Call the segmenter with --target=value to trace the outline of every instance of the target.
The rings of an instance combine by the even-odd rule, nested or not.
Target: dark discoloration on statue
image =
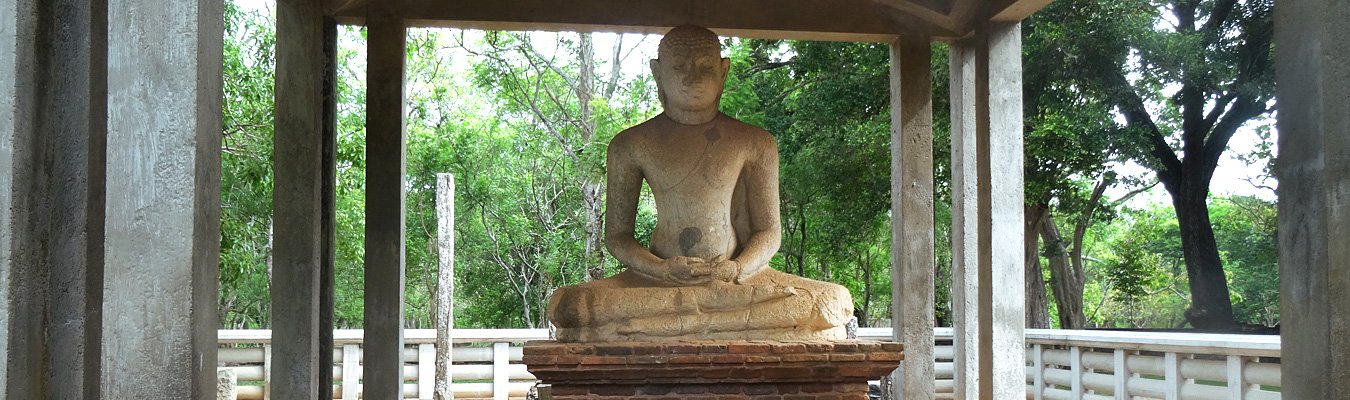
[[[766,267],[780,244],[777,147],[773,137],[763,130],[723,115],[717,109],[730,61],[721,57],[717,36],[703,28],[686,26],[673,29],[660,43],[658,58],[650,63],[665,112],[615,136],[607,151],[606,246],[627,270],[613,277],[559,289],[550,299],[549,317],[562,341],[603,341],[724,339],[804,340],[845,338],[845,323],[852,317],[852,302],[847,290],[838,285],[801,278]],[[644,180],[651,187],[656,204],[658,221],[649,246],[642,246],[633,236],[639,192]]]

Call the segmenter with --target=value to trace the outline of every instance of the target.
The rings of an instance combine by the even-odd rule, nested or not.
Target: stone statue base
[[[895,370],[903,358],[902,344],[854,340],[834,341],[707,341],[574,343],[547,341],[528,342],[524,348],[524,362],[532,374],[541,381],[540,398],[562,400],[597,399],[653,399],[663,398],[698,399],[777,399],[786,398],[867,400],[868,380],[877,380]]]

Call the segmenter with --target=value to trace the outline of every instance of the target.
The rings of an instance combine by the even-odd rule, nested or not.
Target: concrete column
[[[405,176],[404,95],[406,44],[406,27],[395,11],[399,6],[398,0],[371,5],[368,18],[367,134],[365,265],[365,334],[363,366],[364,397],[370,399],[394,399],[402,396],[403,301],[405,245],[404,180]]]
[[[337,116],[336,112],[337,96],[337,21],[330,17],[324,17],[324,53],[325,65],[323,88],[324,93],[322,182],[321,195],[322,200],[321,231],[319,316],[319,363],[322,371],[329,371],[334,364],[334,301],[336,245],[336,164]],[[319,378],[319,398],[332,399],[334,390],[332,373],[320,373]]]
[[[111,399],[210,399],[215,398],[220,208],[220,142],[222,85],[223,9],[221,1],[164,2],[156,0],[111,0],[108,7],[108,68],[107,171],[107,198],[102,371],[134,371],[134,373],[105,373],[101,379],[102,396]]]
[[[977,78],[977,92],[984,92],[985,109],[987,124],[979,128],[979,146],[986,150],[981,152],[980,190],[981,212],[979,225],[981,240],[981,313],[982,352],[989,354],[987,366],[980,368],[990,378],[982,383],[981,399],[1006,399],[1025,397],[1025,310],[1023,222],[1024,218],[1022,68],[1020,23],[993,23],[988,27],[987,62],[977,62],[978,69],[985,71],[983,86]]]
[[[7,361],[0,362],[0,374],[12,379],[0,386],[0,397],[29,398],[98,398],[103,259],[103,184],[106,107],[106,2],[56,0],[47,2],[9,2],[1,7],[4,52],[1,105],[4,157],[0,181],[4,181],[3,233],[0,238],[0,290],[3,307],[0,342]]]
[[[950,60],[951,158],[952,178],[951,187],[952,239],[952,298],[954,353],[954,393],[956,399],[970,399],[979,393],[981,355],[979,351],[979,259],[977,181],[977,156],[981,150],[976,146],[975,101],[975,58],[976,46],[969,42],[957,42],[950,45]]]
[[[974,38],[953,46],[952,54],[953,186],[954,307],[956,325],[956,397],[987,399],[1022,398],[1025,394],[1024,305],[1022,227],[1023,201],[1023,169],[1020,24],[993,23],[980,30]]]
[[[33,233],[36,217],[42,213],[33,209],[39,200],[35,189],[38,107],[38,79],[41,69],[38,63],[38,0],[0,0],[0,398],[26,399],[44,397],[43,303],[46,297],[40,289],[46,286],[38,261],[37,235]]]
[[[1350,227],[1350,100],[1350,66],[1344,61],[1350,58],[1350,26],[1344,22],[1350,18],[1350,10],[1342,0],[1312,0],[1297,2],[1278,2],[1275,9],[1279,150],[1276,174],[1278,175],[1282,336],[1283,394],[1288,399],[1350,399],[1350,337]]]
[[[891,266],[894,340],[905,345],[905,360],[894,374],[892,399],[931,399],[934,395],[934,312],[933,215],[932,100],[931,47],[927,38],[906,36],[891,42],[890,59],[892,238]]]
[[[48,268],[49,278],[46,335],[48,398],[64,398],[99,399],[101,326],[104,261],[105,153],[107,125],[107,0],[55,0],[47,3],[41,18],[46,38],[45,92],[42,96],[39,158],[45,171],[41,174],[44,212],[39,225],[46,237],[42,264]]]
[[[271,303],[274,365],[272,369],[271,388],[273,397],[288,399],[319,399],[321,375],[331,375],[331,367],[319,364],[321,352],[332,352],[320,346],[320,311],[323,198],[324,85],[326,67],[324,22],[321,0],[282,0],[277,3],[277,58],[276,62],[274,155],[275,175],[273,196],[274,240]]]

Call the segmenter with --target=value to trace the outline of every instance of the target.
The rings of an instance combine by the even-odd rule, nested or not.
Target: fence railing
[[[1028,399],[1089,399],[1136,398],[1178,400],[1257,400],[1281,398],[1280,341],[1279,336],[1145,332],[1035,330],[1028,330],[1026,337],[1028,345]]]
[[[1027,351],[1027,399],[1041,400],[1152,399],[1174,400],[1209,399],[1260,400],[1280,398],[1280,337],[1274,336],[1029,329],[1026,333]],[[523,351],[518,345],[526,341],[547,339],[547,329],[455,329],[453,360],[451,388],[457,399],[487,399],[502,400],[523,398],[536,380],[520,362]],[[220,367],[234,370],[239,381],[238,400],[266,399],[271,334],[269,330],[220,330]],[[435,331],[428,329],[405,330],[404,398],[430,399],[434,382]],[[336,398],[356,400],[359,389],[362,330],[336,330],[333,373]],[[936,328],[935,333],[935,386],[939,399],[953,399],[954,379],[952,328]],[[891,340],[891,328],[861,328],[860,339]],[[1115,395],[1126,392],[1130,397]]]
[[[541,329],[455,329],[453,343],[468,345],[453,347],[452,383],[450,387],[456,399],[523,399],[536,380],[520,362],[522,357],[521,342],[548,339],[548,331]],[[220,330],[217,337],[221,346],[218,355],[219,368],[233,370],[238,380],[237,395],[239,400],[268,399],[268,369],[271,363],[271,330]],[[431,399],[435,381],[435,329],[411,329],[405,331],[405,346],[403,360],[404,398]],[[336,330],[334,334],[333,369],[335,399],[358,400],[361,387],[361,345],[364,336],[362,330]]]

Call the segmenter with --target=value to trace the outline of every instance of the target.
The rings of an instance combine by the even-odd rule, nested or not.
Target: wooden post
[[[905,360],[893,374],[892,399],[928,399],[934,397],[934,311],[933,214],[931,48],[928,38],[905,36],[891,43],[890,50],[891,155],[892,241],[891,263],[893,340],[905,344]]]
[[[452,339],[454,315],[453,310],[454,274],[454,198],[455,188],[453,175],[446,173],[437,175],[438,256],[439,262],[436,299],[437,303],[436,328],[437,332],[436,347],[436,363],[435,388],[436,400],[448,400],[454,397],[451,388],[451,368],[453,356],[453,343]]]
[[[320,366],[320,352],[329,350],[320,345],[320,307],[323,242],[323,208],[324,114],[325,38],[322,5],[319,0],[280,0],[277,4],[276,108],[274,143],[275,180],[273,194],[274,226],[273,266],[271,290],[271,319],[276,366],[272,378],[274,397],[286,399],[320,398],[321,374],[331,374],[331,366]]]
[[[405,263],[405,211],[404,206],[405,150],[404,101],[405,81],[406,27],[398,15],[400,1],[387,1],[369,4],[367,67],[367,128],[365,272],[365,337],[363,349],[363,396],[369,399],[396,399],[402,396],[402,388]]]
[[[1275,1],[1276,90],[1279,104],[1277,168],[1279,207],[1282,383],[1281,392],[1288,399],[1350,399],[1350,339],[1350,257],[1350,212],[1346,212],[1350,187],[1350,101],[1350,68],[1344,60],[1350,59],[1350,23],[1350,9],[1344,0]]]

